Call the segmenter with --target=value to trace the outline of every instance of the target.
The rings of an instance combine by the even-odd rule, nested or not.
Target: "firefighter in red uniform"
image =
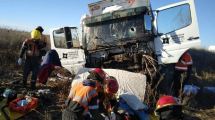
[[[192,69],[192,65],[193,63],[191,55],[187,52],[185,52],[181,57],[178,62],[177,64],[176,62],[175,68],[173,84],[172,86],[173,96],[178,97],[180,92],[180,89],[183,89],[184,85],[187,83],[190,78],[191,73]]]
[[[66,102],[67,107],[66,108],[63,112],[62,115],[62,120],[85,120],[96,119],[100,120],[104,118],[99,114],[98,108],[99,110],[99,101],[98,92],[101,91],[102,91],[102,87],[104,82],[105,77],[105,73],[102,69],[98,68],[97,68],[93,70],[92,70],[88,76],[87,79],[82,82],[76,84],[71,88],[70,93]]]

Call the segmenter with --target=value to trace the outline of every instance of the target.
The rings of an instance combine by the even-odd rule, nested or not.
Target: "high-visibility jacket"
[[[26,55],[27,57],[38,56],[40,55],[40,52],[38,46],[38,41],[36,41],[33,39],[26,39],[23,43],[21,50],[20,57],[21,59],[26,51]]]
[[[175,68],[177,70],[183,71],[187,71],[189,65],[192,65],[193,63],[191,55],[187,52],[185,52],[181,57],[179,61],[176,63]]]
[[[82,107],[83,107],[85,111],[88,111],[90,109],[98,109],[99,105],[98,107],[98,104],[96,104],[92,106],[92,105],[90,106],[89,104],[94,97],[98,96],[98,94],[95,88],[91,86],[84,86],[82,82],[80,83],[79,83],[72,87],[70,92],[69,97],[72,100],[70,101],[76,102]]]
[[[41,49],[46,47],[46,43],[44,41],[32,39],[26,39],[23,43],[21,48],[20,57],[21,59],[26,52],[26,57],[40,56]]]

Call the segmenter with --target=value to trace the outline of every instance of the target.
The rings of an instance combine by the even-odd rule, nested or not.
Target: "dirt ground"
[[[60,120],[61,118],[61,114],[63,107],[64,102],[69,92],[71,82],[68,78],[73,76],[66,71],[63,78],[56,77],[55,72],[51,73],[53,77],[49,78],[49,79],[46,85],[38,84],[37,82],[36,89],[32,90],[30,87],[30,80],[29,78],[27,87],[23,87],[22,84],[22,70],[18,66],[18,71],[12,70],[9,65],[8,67],[9,71],[5,71],[8,73],[0,76],[0,83],[1,93],[7,88],[11,89],[16,91],[17,95],[17,97],[20,97],[24,95],[28,95],[39,99],[39,103],[37,108],[31,112],[20,118],[20,120]],[[64,71],[64,69],[61,70]],[[63,73],[65,72],[60,72]]]
[[[38,98],[39,100],[39,104],[36,110],[34,110],[23,117],[19,119],[22,120],[59,120],[61,119],[61,115],[63,108],[64,101],[68,95],[71,82],[68,78],[73,76],[69,74],[65,74],[66,78],[62,78],[56,77],[55,73],[53,73],[51,78],[49,78],[47,85],[43,85],[37,84],[37,86],[36,90],[31,90],[29,85],[28,84],[27,88],[23,88],[21,83],[22,77],[22,73],[20,69],[17,71],[9,72],[5,75],[0,77],[0,79],[1,89],[8,88],[15,90],[18,94],[19,97],[22,94],[27,94]],[[198,96],[204,99],[191,99],[184,107],[184,111],[186,120],[214,120],[215,118],[215,113],[214,102],[210,102],[215,100],[211,95],[200,95]],[[48,88],[51,92],[44,93],[40,93],[37,91],[42,90],[47,90]],[[151,119],[156,120],[155,116]],[[210,105],[205,105],[206,103],[210,103]]]
[[[30,89],[30,85],[28,84],[27,88],[23,88],[22,83],[22,67],[17,65],[14,61],[18,60],[16,59],[18,58],[14,57],[14,53],[9,51],[0,51],[1,55],[0,62],[0,86],[1,90],[8,88],[12,89],[16,91],[18,95],[18,97],[22,95],[23,94],[27,94],[38,98],[39,99],[39,103],[37,108],[20,119],[21,120],[61,120],[61,115],[63,108],[63,104],[69,93],[70,86],[72,81],[68,78],[73,78],[74,76],[69,73],[65,70],[63,68],[60,72],[63,74],[64,78],[56,76],[56,72],[53,72],[46,85],[42,85],[38,84],[36,90],[32,90]],[[214,93],[210,93],[206,94],[202,91],[200,91],[198,95],[191,99],[188,99],[188,102],[184,105],[184,109],[185,117],[188,120],[214,120],[215,118],[215,95]],[[39,93],[40,90],[47,90],[48,88],[49,92]],[[152,117],[152,120],[156,120],[156,118]],[[152,111],[151,116],[153,116],[154,116]]]

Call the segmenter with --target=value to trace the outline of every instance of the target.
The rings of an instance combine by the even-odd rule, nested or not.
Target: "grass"
[[[1,28],[0,31],[0,37],[1,35],[0,40],[1,41],[0,48],[3,49],[11,49],[15,50],[19,49],[22,44],[22,41],[27,38],[31,36],[30,35],[29,32],[23,31],[14,30],[14,29]]]

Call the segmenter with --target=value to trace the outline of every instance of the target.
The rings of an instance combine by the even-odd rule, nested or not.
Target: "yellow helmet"
[[[41,39],[41,35],[40,31],[39,31],[35,29],[35,31],[34,29],[31,33],[31,38],[34,39]]]

